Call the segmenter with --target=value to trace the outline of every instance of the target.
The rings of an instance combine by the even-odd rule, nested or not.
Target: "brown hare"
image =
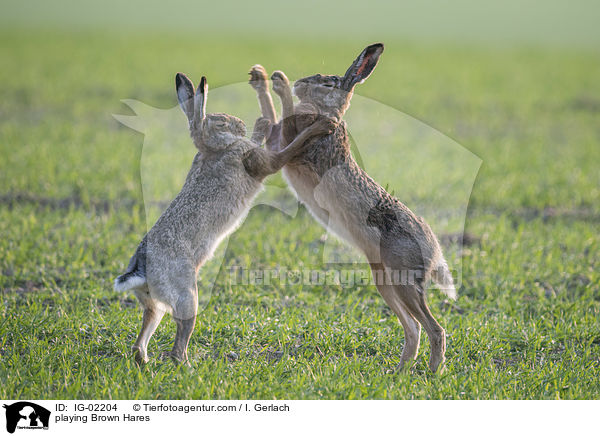
[[[266,147],[276,151],[296,138],[299,132],[319,116],[330,118],[338,126],[331,134],[310,140],[308,146],[284,166],[282,173],[289,186],[317,220],[329,230],[359,249],[368,259],[379,292],[400,320],[405,332],[405,343],[397,370],[402,368],[416,357],[419,346],[421,324],[425,329],[431,343],[430,369],[434,372],[445,362],[446,333],[428,309],[425,292],[430,279],[434,280],[450,298],[456,298],[456,292],[451,275],[437,239],[428,225],[372,179],[356,162],[352,156],[345,122],[340,121],[349,106],[355,85],[364,81],[374,69],[383,50],[383,44],[373,44],[364,49],[343,76],[317,74],[296,81],[293,89],[300,102],[294,107],[289,81],[280,70],[272,74],[273,90],[280,98],[282,106],[282,122],[272,125]],[[256,65],[250,71],[250,83],[257,92],[263,117],[275,124],[276,116],[267,87],[267,76],[263,67]],[[390,280],[398,271],[405,280]]]
[[[117,291],[133,289],[143,308],[142,328],[132,350],[139,365],[148,361],[147,344],[166,311],[171,313],[178,327],[171,356],[177,362],[188,362],[187,347],[195,324],[198,296],[196,279],[199,269],[212,255],[219,242],[234,230],[249,209],[252,201],[262,187],[261,182],[266,176],[276,172],[305,147],[308,139],[316,135],[327,134],[333,130],[332,123],[324,118],[312,124],[286,147],[280,151],[272,151],[261,148],[267,124],[262,117],[257,120],[252,140],[245,138],[246,128],[242,120],[230,115],[220,113],[206,114],[207,82],[203,76],[196,92],[191,81],[182,73],[176,75],[176,89],[179,103],[189,122],[189,132],[198,151],[182,189],[142,240],[130,261],[125,273],[116,279],[114,286]]]

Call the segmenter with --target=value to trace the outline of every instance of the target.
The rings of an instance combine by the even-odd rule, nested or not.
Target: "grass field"
[[[328,268],[322,264],[322,230],[302,207],[294,218],[266,206],[255,207],[239,230],[231,237],[215,289],[205,295],[190,346],[191,368],[177,368],[160,356],[171,347],[175,325],[165,317],[149,346],[151,362],[140,370],[129,353],[141,323],[141,311],[133,295],[113,293],[112,280],[123,270],[146,228],[139,166],[144,136],[118,124],[110,114],[130,112],[119,101],[128,97],[165,110],[176,105],[172,76],[177,71],[208,76],[213,88],[243,81],[248,67],[260,61],[269,71],[281,67],[291,78],[321,72],[341,73],[365,43],[315,43],[248,38],[242,39],[202,38],[203,45],[183,34],[121,35],[101,31],[79,32],[4,30],[0,35],[0,166],[0,397],[5,398],[334,399],[600,399],[600,170],[600,81],[600,55],[594,51],[544,47],[467,47],[452,43],[423,43],[389,40],[381,64],[358,93],[421,120],[483,159],[473,187],[465,227],[471,241],[460,251],[445,241],[454,262],[462,261],[463,278],[457,303],[448,305],[438,293],[430,293],[431,308],[449,336],[446,373],[433,376],[427,371],[428,343],[425,334],[414,369],[404,374],[387,374],[398,362],[403,342],[402,328],[372,286],[233,286],[227,280],[229,268],[271,269]],[[376,180],[386,159],[370,155],[368,149],[360,150]],[[190,143],[189,157],[176,171],[184,176],[193,154]],[[420,197],[400,198],[418,210]]]

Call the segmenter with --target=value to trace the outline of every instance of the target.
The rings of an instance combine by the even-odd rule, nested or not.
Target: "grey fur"
[[[199,269],[212,255],[219,242],[234,230],[249,208],[253,199],[259,191],[264,177],[277,171],[294,156],[303,150],[308,138],[332,132],[332,123],[324,119],[309,126],[283,151],[270,151],[260,147],[269,124],[262,117],[257,120],[252,140],[245,138],[246,128],[242,120],[227,114],[206,114],[207,85],[204,76],[195,94],[192,82],[180,72],[176,77],[176,89],[180,106],[188,118],[190,134],[198,150],[182,189],[142,240],[130,262],[127,271],[115,280],[115,289],[121,291],[133,288],[144,310],[142,329],[133,347],[137,363],[147,363],[147,344],[165,312],[171,312],[177,324],[177,332],[171,356],[177,362],[187,362],[188,343],[194,327],[198,300],[196,278]]]
[[[445,358],[445,332],[432,315],[426,303],[425,290],[431,278],[442,283],[449,297],[455,298],[456,292],[439,244],[430,227],[398,200],[388,193],[361,169],[351,155],[346,125],[342,118],[349,106],[355,85],[362,82],[372,73],[383,50],[383,44],[373,44],[362,51],[343,76],[326,76],[318,74],[295,81],[294,91],[300,102],[294,107],[288,79],[280,70],[272,74],[273,90],[280,97],[282,105],[282,121],[271,128],[272,133],[267,140],[267,147],[276,150],[293,140],[299,131],[319,116],[325,116],[335,121],[338,127],[332,134],[311,140],[306,150],[288,163],[282,171],[288,184],[317,220],[329,230],[346,240],[363,252],[370,264],[379,292],[398,317],[405,330],[405,344],[397,370],[416,357],[419,345],[421,324],[425,328],[431,343],[430,369],[434,372],[443,365]],[[266,82],[266,73],[260,65],[252,67],[253,80],[251,84],[257,91],[265,118],[271,109],[264,110],[266,88],[254,85],[260,76]],[[398,284],[386,279],[394,271],[414,272],[415,281]]]

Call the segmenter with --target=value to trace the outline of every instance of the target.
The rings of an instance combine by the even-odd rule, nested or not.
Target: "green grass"
[[[201,287],[203,304],[190,345],[191,368],[177,368],[160,356],[171,347],[175,326],[166,317],[150,344],[150,363],[142,370],[135,366],[129,350],[141,324],[141,311],[133,296],[112,292],[112,279],[123,270],[146,228],[140,169],[143,136],[118,124],[110,114],[129,112],[119,101],[128,97],[165,110],[176,105],[172,78],[176,71],[208,76],[212,88],[243,81],[248,67],[260,61],[269,71],[280,67],[293,78],[321,71],[341,73],[362,46],[356,44],[281,42],[256,39],[207,39],[200,50],[195,39],[175,34],[124,36],[97,33],[19,32],[1,33],[0,106],[0,371],[2,398],[255,398],[534,399],[600,399],[600,238],[597,231],[600,220],[600,132],[597,121],[600,108],[600,55],[563,49],[478,48],[388,41],[380,66],[358,92],[425,122],[483,159],[470,199],[466,228],[474,241],[461,252],[449,251],[462,258],[463,279],[458,302],[450,306],[434,291],[430,298],[432,310],[448,333],[447,372],[433,376],[427,371],[428,343],[425,334],[415,366],[409,373],[387,374],[398,362],[403,342],[402,328],[372,286],[232,285],[228,280],[230,268],[329,268],[322,263],[323,231],[303,208],[294,218],[266,206],[255,207],[239,230],[230,239],[216,287],[211,294]],[[395,173],[386,171],[385,149],[372,150],[359,148],[370,173],[383,183],[399,183]],[[224,110],[236,114],[256,106],[251,98]],[[426,191],[402,199],[415,209],[429,195]],[[434,161],[424,184],[439,179]],[[406,140],[402,132],[393,132],[390,143]],[[184,177],[188,162],[175,169]]]

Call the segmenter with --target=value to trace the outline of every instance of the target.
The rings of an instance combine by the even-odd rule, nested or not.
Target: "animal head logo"
[[[429,223],[441,240],[456,285],[460,287],[462,271],[460,255],[467,209],[473,185],[482,160],[455,141],[424,123],[396,109],[374,100],[355,94],[344,117],[352,144],[352,153],[357,162],[377,182]],[[140,175],[148,230],[182,187],[196,151],[190,138],[186,118],[178,106],[167,109],[158,109],[136,100],[122,100],[136,115],[112,115],[122,124],[144,134],[140,166]],[[211,111],[229,113],[242,119],[249,127],[260,114],[255,94],[246,82],[211,89]],[[298,209],[298,201],[279,177],[266,178],[264,189],[252,206],[266,205],[295,219]],[[330,269],[339,264],[359,268],[366,266],[366,259],[358,252],[329,234],[321,238],[322,264]],[[211,261],[204,265],[200,272],[199,301],[207,302],[221,268],[233,267],[223,263],[228,245],[228,238],[218,246]],[[315,190],[315,200],[319,201],[319,191],[336,188],[330,182],[335,179],[335,168],[324,176]],[[235,265],[243,269],[256,270],[252,265]],[[242,258],[231,252],[229,257]],[[243,223],[238,231],[244,232]],[[366,221],[369,211],[364,211]],[[321,205],[327,211],[327,203]]]
[[[17,402],[10,405],[2,405],[6,410],[6,428],[9,433],[14,433],[17,428],[32,429],[48,429],[50,416],[51,412],[43,407],[31,402],[21,401],[23,402]]]

